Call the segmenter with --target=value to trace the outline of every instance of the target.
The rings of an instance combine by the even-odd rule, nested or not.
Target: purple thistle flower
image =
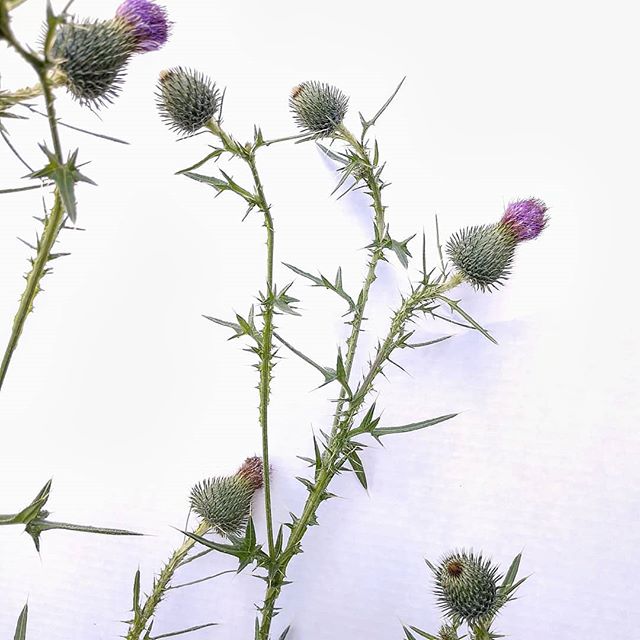
[[[508,205],[501,220],[501,224],[509,228],[513,232],[518,242],[534,239],[540,234],[547,225],[548,219],[546,215],[547,207],[542,200],[532,198],[530,199],[514,201]]]
[[[168,39],[170,27],[166,9],[148,0],[126,0],[117,8],[116,15],[131,28],[136,42],[136,51],[141,52],[155,51],[162,47]]]

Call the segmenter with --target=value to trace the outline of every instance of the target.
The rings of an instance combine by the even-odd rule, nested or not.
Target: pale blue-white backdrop
[[[384,423],[391,425],[456,411],[459,418],[429,431],[389,439],[364,454],[370,480],[368,495],[349,477],[340,477],[335,490],[342,498],[326,504],[293,565],[275,629],[292,624],[291,640],[326,640],[338,637],[399,639],[401,620],[434,631],[438,617],[423,557],[435,559],[454,547],[482,550],[504,565],[523,550],[522,573],[532,575],[500,620],[499,629],[521,640],[548,638],[635,637],[640,565],[640,487],[637,385],[638,357],[636,287],[638,220],[638,44],[631,3],[537,2],[325,2],[315,7],[287,1],[212,3],[167,0],[175,31],[164,50],[134,59],[122,97],[110,108],[93,115],[60,93],[60,112],[67,122],[127,139],[126,147],[63,130],[65,148],[80,147],[80,160],[100,187],[79,187],[79,231],[65,233],[60,248],[72,254],[57,262],[30,319],[0,398],[0,512],[23,506],[49,477],[55,479],[50,506],[58,519],[140,530],[149,537],[122,540],[54,531],[44,535],[40,556],[24,532],[0,529],[0,636],[9,638],[24,601],[30,604],[30,638],[116,638],[129,614],[133,575],[140,566],[144,588],[181,537],[190,486],[201,478],[233,471],[245,456],[259,452],[256,381],[251,357],[201,314],[224,316],[247,308],[263,281],[264,232],[256,214],[243,223],[240,203],[173,174],[206,154],[206,137],[178,143],[157,117],[153,93],[158,71],[173,65],[196,66],[226,88],[224,125],[242,139],[259,123],[270,138],[294,133],[287,103],[290,87],[307,78],[335,83],[352,97],[348,124],[357,128],[357,110],[371,116],[406,74],[406,84],[376,129],[391,185],[385,193],[394,238],[427,232],[430,260],[435,263],[434,215],[438,214],[442,233],[496,220],[508,199],[536,195],[550,204],[551,225],[538,241],[521,247],[509,286],[489,296],[462,289],[466,305],[497,337],[499,347],[466,330],[430,350],[397,356],[410,375],[393,368],[378,388]],[[331,274],[341,264],[346,286],[354,292],[364,271],[370,216],[363,197],[329,198],[337,176],[312,145],[277,145],[261,154],[260,163],[277,226],[277,282],[292,279],[280,261]],[[333,388],[319,389],[315,371],[283,352],[272,389],[273,497],[278,520],[300,509],[305,489],[293,479],[305,471],[297,456],[310,453],[312,430],[326,426]],[[243,573],[174,592],[159,609],[157,633],[211,621],[221,624],[199,637],[224,640],[250,637],[263,583]],[[7,339],[30,252],[16,237],[34,238],[42,195],[29,192],[0,199],[0,341]],[[293,290],[304,312],[301,318],[281,318],[280,331],[315,358],[330,365],[346,329],[340,324],[341,303],[297,278]],[[375,285],[362,364],[408,283],[407,273],[391,259]],[[42,160],[35,145],[47,137],[45,121],[9,122],[12,141],[34,164]],[[45,2],[30,0],[15,12],[15,28],[25,40],[37,40]],[[8,88],[33,82],[30,70],[2,46],[2,84]],[[4,146],[0,149],[1,188],[14,186],[24,171]],[[79,0],[72,7],[80,16],[111,16],[117,3]],[[234,565],[210,556],[184,570],[184,578],[196,578]],[[452,330],[425,321],[417,332],[426,339]]]

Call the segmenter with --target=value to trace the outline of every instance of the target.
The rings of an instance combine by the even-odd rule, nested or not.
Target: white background
[[[509,199],[534,195],[550,204],[551,225],[538,241],[521,246],[509,286],[489,296],[461,289],[466,305],[500,341],[498,348],[471,331],[428,350],[397,356],[411,376],[393,368],[377,387],[387,426],[460,410],[459,418],[431,430],[388,439],[364,454],[371,486],[368,495],[348,476],[334,483],[340,498],[326,504],[294,563],[274,631],[292,623],[291,639],[401,638],[401,620],[435,632],[438,617],[424,556],[435,560],[454,547],[482,550],[504,566],[523,549],[523,573],[532,575],[500,620],[498,629],[517,639],[636,638],[640,563],[640,489],[637,378],[638,127],[637,28],[632,2],[336,2],[303,7],[299,2],[170,2],[174,33],[164,50],[134,59],[122,97],[96,117],[60,93],[59,110],[65,121],[125,138],[132,146],[124,147],[63,130],[63,144],[91,163],[85,170],[100,185],[79,187],[79,224],[87,231],[64,233],[60,248],[73,254],[59,261],[37,300],[0,397],[0,512],[23,507],[50,476],[55,480],[49,505],[58,519],[145,531],[148,538],[118,539],[61,532],[45,533],[39,557],[27,535],[9,526],[0,531],[0,638],[12,637],[17,613],[28,598],[31,638],[109,640],[124,632],[134,572],[140,566],[145,588],[180,539],[190,486],[204,477],[233,472],[245,457],[259,452],[256,377],[251,357],[200,314],[230,317],[233,310],[245,312],[263,282],[264,231],[256,214],[241,223],[242,203],[172,174],[206,154],[206,137],[178,143],[157,117],[153,94],[158,71],[176,64],[197,67],[227,87],[224,126],[242,140],[258,122],[270,138],[295,133],[287,103],[291,86],[307,78],[331,82],[352,96],[348,124],[356,129],[358,109],[371,116],[406,74],[406,85],[375,130],[392,184],[385,192],[392,234],[398,239],[427,230],[431,262],[435,264],[434,213],[445,237],[464,225],[496,221]],[[370,231],[368,203],[358,195],[337,202],[328,196],[336,179],[331,165],[310,145],[277,145],[261,153],[260,165],[277,224],[277,282],[292,279],[280,261],[332,275],[341,264],[347,288],[356,293],[364,268]],[[296,455],[310,453],[312,429],[327,427],[334,388],[312,391],[320,381],[315,371],[282,351],[271,404],[274,502],[278,522],[300,509],[306,491],[292,478],[305,472]],[[245,573],[174,592],[160,607],[156,634],[213,620],[222,624],[197,636],[214,639],[252,638],[254,607],[263,584]],[[29,192],[0,199],[0,340],[7,340],[30,250],[15,239],[35,237],[41,194]],[[340,323],[343,304],[297,278],[293,289],[304,316],[279,320],[281,332],[316,359],[330,365],[346,330]],[[393,258],[376,283],[359,369],[409,281]],[[48,135],[44,121],[9,122],[13,141],[35,165],[43,160],[35,145]],[[15,28],[25,41],[37,40],[45,3],[32,0],[15,12]],[[14,88],[34,81],[30,70],[2,47],[3,87]],[[2,147],[0,188],[16,186],[26,170]],[[183,570],[182,581],[234,566],[232,561],[210,557]],[[78,0],[74,8],[81,16],[110,17],[116,3]],[[451,330],[425,321],[417,333],[427,339]],[[225,166],[238,180],[247,179],[242,167]]]

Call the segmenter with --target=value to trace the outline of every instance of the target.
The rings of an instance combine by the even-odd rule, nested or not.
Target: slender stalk
[[[0,391],[3,384],[11,361],[28,316],[33,308],[33,302],[40,289],[41,278],[46,274],[46,266],[51,256],[51,251],[64,224],[64,208],[59,189],[55,188],[54,203],[50,214],[46,219],[43,235],[38,245],[37,253],[31,270],[27,276],[27,283],[15,317],[10,337],[0,365]],[[23,47],[12,32],[8,18],[3,21],[2,35],[13,49],[35,70],[40,82],[40,87],[44,96],[48,122],[55,156],[60,165],[64,164],[62,148],[58,128],[53,87],[56,82],[56,75],[50,72],[51,65],[48,56],[56,29],[49,27],[45,36],[44,48],[45,54],[42,58]],[[4,8],[6,12],[10,3],[6,3]]]
[[[267,257],[266,296],[263,303],[263,325],[260,354],[261,360],[260,371],[259,394],[260,398],[259,417],[262,436],[262,450],[264,498],[267,535],[269,554],[273,559],[275,551],[271,497],[268,426],[268,408],[272,367],[273,329],[273,306],[274,302],[273,273],[275,235],[273,221],[269,206],[266,200],[256,164],[253,150],[248,156],[247,161],[253,177],[260,208],[264,215],[264,223],[267,233]]]
[[[274,287],[273,276],[275,233],[273,219],[257,167],[255,154],[257,146],[241,146],[213,120],[207,124],[208,129],[220,139],[226,151],[243,160],[249,167],[253,180],[257,205],[263,214],[267,234],[266,279],[266,291],[262,304],[263,325],[259,344],[260,370],[259,391],[259,422],[261,430],[264,498],[268,549],[271,559],[275,554],[275,544],[271,498],[268,423],[268,408],[273,365],[273,343]]]
[[[0,367],[0,390],[3,385],[12,357],[16,349],[27,318],[33,307],[34,301],[41,288],[41,280],[46,273],[52,250],[64,221],[64,209],[58,189],[54,193],[54,202],[50,213],[45,220],[44,231],[37,248],[37,253],[30,270],[26,277],[26,283],[13,324],[11,332]]]
[[[154,581],[152,589],[143,606],[134,611],[134,618],[130,625],[125,640],[139,640],[146,630],[148,625],[164,595],[176,570],[183,564],[189,552],[196,544],[195,540],[186,536],[185,539],[179,548],[175,550],[165,566]],[[193,532],[199,536],[204,536],[211,528],[203,521]]]

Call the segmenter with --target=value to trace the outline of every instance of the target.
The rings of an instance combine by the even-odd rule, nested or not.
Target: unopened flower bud
[[[327,84],[314,81],[301,83],[293,89],[289,103],[298,127],[303,131],[321,137],[329,136],[342,124],[348,108],[348,97],[337,88]]]
[[[209,78],[197,71],[177,67],[161,73],[158,84],[157,103],[161,118],[171,129],[183,134],[190,134],[196,132],[213,119],[220,107],[220,96],[215,84]]]
[[[446,614],[454,618],[460,618],[471,624],[476,624],[489,619],[495,615],[503,602],[500,598],[498,590],[498,570],[489,560],[484,560],[482,556],[463,551],[453,553],[444,558],[437,567],[430,565],[435,575],[436,586],[435,591],[440,605]]]
[[[231,476],[207,479],[195,485],[191,492],[190,501],[191,509],[217,532],[225,537],[241,535],[245,528],[250,514],[252,497],[255,491],[262,486],[262,460],[258,457],[247,458],[237,473]]]
[[[460,640],[457,631],[453,626],[447,625],[442,625],[439,631],[438,636],[438,640]]]

